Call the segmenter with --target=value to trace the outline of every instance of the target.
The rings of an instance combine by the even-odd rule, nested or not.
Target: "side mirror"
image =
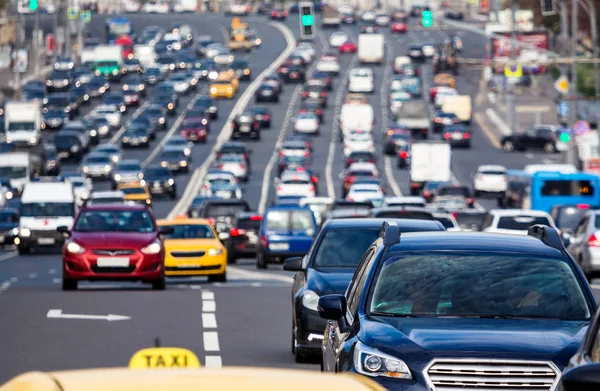
[[[288,271],[292,271],[296,272],[304,270],[303,269],[303,258],[299,257],[292,257],[284,260],[283,270]]]
[[[599,389],[600,385],[600,363],[593,363],[591,364],[584,365],[568,370],[563,374],[561,379],[562,389],[566,391],[594,391]]]
[[[345,296],[341,294],[333,294],[322,296],[319,300],[318,305],[318,309],[320,317],[324,319],[336,321],[340,320],[346,313],[347,307]]]
[[[55,229],[60,233],[61,233],[65,235],[70,235],[70,231],[69,227],[65,226],[59,226]]]
[[[170,226],[159,226],[159,234],[162,235],[168,235],[173,233],[174,231],[174,227]]]

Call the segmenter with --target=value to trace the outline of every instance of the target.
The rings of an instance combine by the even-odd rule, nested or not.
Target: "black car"
[[[269,15],[271,11],[273,8],[273,4],[269,2],[263,2],[259,4],[259,5],[256,12],[260,15]]]
[[[73,80],[71,72],[67,70],[54,70],[47,76],[46,85],[47,92],[67,91],[73,84]]]
[[[0,210],[0,246],[12,245],[16,237],[15,233],[15,229],[19,226],[19,211],[16,209],[10,208]]]
[[[250,157],[251,151],[244,143],[240,142],[230,141],[223,144],[217,153],[217,159],[219,159],[223,156],[231,154],[242,155],[246,161],[250,171]]]
[[[324,123],[324,110],[322,105],[322,101],[318,99],[314,99],[310,98],[312,99],[307,99],[302,101],[300,109],[300,113],[314,113],[318,118],[320,123]]]
[[[333,78],[332,78],[330,73],[317,71],[312,73],[311,78],[308,82],[308,84],[315,85],[320,85],[325,87],[327,91],[332,91],[333,89]]]
[[[360,217],[343,219],[329,220],[323,224],[306,260],[298,257],[284,260],[284,270],[296,272],[291,294],[292,302],[292,331],[291,348],[297,362],[314,361],[319,362],[321,347],[323,343],[322,334],[327,322],[318,315],[318,307],[319,297],[329,294],[344,294],[363,255],[378,238],[383,222],[395,224],[399,232],[444,231],[444,227],[437,221],[365,219]]]
[[[74,110],[73,103],[67,93],[53,93],[48,96],[47,102],[44,106],[43,113],[51,109],[59,109],[64,111],[70,119],[74,115],[73,108]]]
[[[296,169],[300,167],[308,168],[310,164],[310,160],[307,156],[289,155],[284,156],[280,156],[278,161],[277,168],[277,176],[280,177],[283,172],[290,169]]]
[[[369,211],[369,217],[386,219],[390,218],[394,218],[406,220],[426,220],[431,221],[435,220],[433,212],[422,207],[402,206],[390,206],[386,207],[374,208]]]
[[[123,61],[122,68],[124,74],[133,74],[137,73],[140,74],[143,72],[143,68],[139,60],[134,58],[130,59],[126,59]]]
[[[387,131],[384,136],[384,153],[387,155],[394,155],[398,150],[401,146],[411,143],[412,138],[412,134],[410,130],[399,127],[390,127]]]
[[[103,100],[103,104],[108,105],[113,105],[117,107],[121,113],[123,113],[127,110],[127,106],[125,103],[124,97],[123,93],[119,91],[119,92],[115,91],[117,92],[111,92],[105,95],[104,96]]]
[[[356,16],[352,13],[345,12],[340,14],[341,21],[345,24],[355,24],[356,22]]]
[[[60,160],[58,157],[56,146],[52,145],[45,145],[44,148],[45,150],[46,160],[44,172],[46,175],[53,176],[59,175],[60,171]]]
[[[397,151],[397,167],[401,169],[407,169],[410,165],[411,161],[410,144],[408,143],[407,143],[399,145],[396,149]]]
[[[27,90],[23,90],[21,94],[22,98],[29,101],[33,101],[33,100],[41,102],[42,102],[43,105],[45,103],[47,99],[47,95],[45,90],[31,89]]]
[[[59,129],[69,120],[68,115],[63,109],[55,108],[48,108],[43,114],[43,121],[42,126],[41,124],[42,129]]]
[[[85,152],[80,135],[75,131],[60,131],[54,136],[53,144],[55,145],[58,158],[62,160],[72,160],[78,162],[81,160]]]
[[[288,71],[284,76],[284,80],[288,83],[304,83],[306,80],[305,68],[303,66],[291,64],[287,67]]]
[[[144,82],[140,75],[130,75],[125,77],[123,81],[123,85],[122,87],[123,91],[133,91],[137,92],[141,96],[146,96],[146,90]]]
[[[92,98],[101,96],[107,92],[110,88],[110,84],[106,78],[102,76],[95,76],[87,85],[89,90],[87,91]]]
[[[454,10],[447,10],[444,15],[446,17],[445,18],[453,20],[463,20],[464,18],[464,13],[460,11]]]
[[[205,110],[210,116],[210,120],[214,120],[218,119],[218,108],[214,100],[208,96],[204,95],[199,97],[195,100],[193,104],[193,108],[201,108]]]
[[[272,86],[276,89],[278,94],[282,93],[284,84],[282,80],[282,77],[277,73],[272,73],[268,75],[263,79],[263,84]]]
[[[262,128],[271,128],[271,112],[267,107],[263,106],[255,106],[248,109],[248,112],[253,114],[255,118],[260,124]]]
[[[145,110],[144,115],[151,119],[156,129],[166,129],[168,125],[166,115],[166,111],[162,105],[156,105],[151,105]]]
[[[302,100],[311,99],[317,100],[321,102],[321,105],[324,109],[327,105],[328,92],[326,91],[326,87],[318,85],[305,85],[302,92]]]
[[[235,58],[233,62],[228,66],[236,75],[240,80],[244,81],[248,81],[252,79],[252,71],[250,66],[247,60],[240,58]]]
[[[156,137],[156,130],[152,118],[146,115],[141,115],[130,120],[128,126],[132,128],[140,128],[148,130],[151,140],[154,140]]]
[[[460,119],[453,113],[449,113],[438,110],[434,118],[433,123],[433,128],[434,132],[442,132],[445,127],[456,124],[460,123]]]
[[[248,137],[256,140],[260,140],[260,132],[261,126],[260,122],[256,119],[254,114],[250,112],[244,112],[236,116],[232,122],[232,139],[235,139],[243,137]]]
[[[355,150],[348,155],[345,160],[345,168],[349,167],[351,164],[359,162],[365,162],[376,163],[376,156],[374,152],[366,151]]]
[[[545,126],[542,125],[529,128],[525,130],[525,131],[502,137],[501,143],[503,150],[507,152],[512,152],[516,150],[523,151],[530,149],[542,149],[548,153],[554,153],[558,151],[558,147],[560,143],[560,131],[556,128],[552,126]]]
[[[457,124],[455,125],[451,125],[444,128],[442,136],[444,140],[451,144],[453,146],[458,146],[467,148],[471,148],[471,130],[464,125]]]
[[[434,197],[433,196],[432,202],[435,202],[436,197],[444,197],[448,196],[459,197],[463,197],[469,207],[473,207],[475,202],[474,197],[471,190],[468,186],[464,185],[454,184],[443,184],[438,187]]]
[[[121,144],[123,148],[128,147],[136,147],[149,148],[150,144],[150,135],[148,130],[143,127],[128,127],[122,135],[121,140]]]
[[[410,60],[423,62],[425,60],[425,56],[424,54],[422,45],[418,44],[410,44],[407,49],[407,56],[411,58],[412,59]]]
[[[251,210],[249,205],[245,200],[231,199],[213,199],[215,198],[205,201],[198,212],[198,218],[211,219],[214,221],[213,225],[218,234],[220,239],[223,240],[230,236],[230,230],[235,227],[233,223],[237,214],[243,212],[248,212]]]
[[[257,213],[244,211],[245,212],[238,212],[233,218],[231,223],[232,227],[229,231],[229,235],[223,241],[227,249],[228,259],[228,263],[235,263],[240,258],[254,258],[257,252],[258,246],[260,227],[263,217]]]
[[[153,96],[152,103],[158,105],[162,106],[166,111],[167,115],[171,116],[175,116],[176,112],[176,104],[173,98],[172,94],[161,92],[155,92]]]
[[[276,87],[269,85],[263,84],[256,90],[255,97],[255,103],[264,102],[272,102],[279,103],[279,93]]]
[[[158,158],[160,162],[161,167],[165,167],[174,172],[182,172],[186,173],[189,172],[189,160],[184,151],[179,149],[164,149],[160,154]]]
[[[216,42],[214,40],[211,36],[207,35],[203,35],[205,36],[201,36],[196,39],[196,47],[195,51],[198,56],[202,57],[206,55],[206,48],[210,45]]]
[[[163,80],[163,75],[159,67],[150,67],[145,70],[143,77],[143,81],[147,84],[149,85],[153,85],[157,84]]]
[[[378,33],[380,29],[380,25],[379,27],[375,22],[376,21],[363,21],[361,24],[360,29],[361,33]]]
[[[143,174],[143,181],[153,196],[163,194],[167,195],[172,199],[176,199],[177,195],[177,192],[175,180],[171,172],[167,167],[155,166],[149,166],[144,169]]]
[[[287,12],[288,11],[283,8],[273,8],[270,14],[270,19],[273,20],[278,20],[285,21],[287,17]]]
[[[86,87],[88,86],[83,84],[79,86],[73,86],[69,91],[69,93],[72,99],[76,99],[79,105],[88,104],[90,103],[91,95],[90,97],[89,91],[89,87]]]

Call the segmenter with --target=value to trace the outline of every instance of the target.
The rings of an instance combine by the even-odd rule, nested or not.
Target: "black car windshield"
[[[27,167],[23,166],[3,166],[5,167],[0,167],[0,177],[5,178],[14,179],[23,178],[27,176]]]
[[[590,316],[589,305],[569,264],[560,259],[546,257],[542,258],[515,254],[506,255],[498,254],[445,254],[441,252],[426,252],[401,256],[392,256],[385,260],[375,281],[374,290],[367,306],[373,315],[456,317],[484,317],[547,318],[569,320],[587,320]]]
[[[22,217],[74,217],[74,208],[73,203],[49,202],[51,203],[22,203],[20,211]]]
[[[349,229],[344,228],[340,229],[331,229],[327,231],[318,246],[313,262],[314,268],[331,268],[329,267],[343,268],[350,267],[355,268],[365,252],[374,241],[378,238],[379,232],[379,228],[374,229],[370,228],[366,229]]]
[[[469,197],[469,191],[467,188],[461,187],[444,187],[439,189],[437,195],[440,196],[460,196]]]
[[[166,168],[149,168],[144,171],[144,176],[146,179],[155,178],[170,178],[170,171]]]
[[[175,230],[173,233],[164,235],[165,239],[211,239],[215,238],[214,234],[209,226],[204,224],[176,224],[174,225],[169,225],[166,227],[171,227]]]
[[[504,216],[499,218],[497,225],[497,229],[516,230],[521,230],[525,231],[533,225],[541,224],[551,226],[551,224],[546,217],[540,216],[526,216]]]
[[[116,171],[141,171],[141,165],[138,163],[122,163],[117,166]]]
[[[19,215],[13,212],[4,211],[0,211],[0,224],[14,223],[18,223],[19,221]]]
[[[247,212],[249,209],[246,204],[240,203],[242,204],[212,204],[207,207],[206,213],[206,217],[210,217],[214,218],[224,216],[234,216],[240,212]]]
[[[149,212],[145,211],[111,210],[89,210],[81,213],[75,225],[74,231],[79,232],[125,232],[148,233],[155,231],[154,223]]]

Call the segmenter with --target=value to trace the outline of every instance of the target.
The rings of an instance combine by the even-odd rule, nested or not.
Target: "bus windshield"
[[[549,173],[540,172],[535,174],[532,179],[530,194],[531,209],[544,211],[549,213],[554,205],[567,205],[586,204],[594,207],[600,205],[600,181],[598,176],[584,173],[571,174]]]

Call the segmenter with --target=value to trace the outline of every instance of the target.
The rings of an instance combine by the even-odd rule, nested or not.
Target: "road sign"
[[[91,20],[91,11],[89,10],[84,10],[80,12],[80,16],[81,20],[85,23],[89,23]]]
[[[554,82],[554,87],[559,93],[563,94],[567,94],[569,90],[569,82],[566,76],[561,76]]]
[[[13,52],[13,72],[18,73],[26,73],[28,69],[28,49],[19,49],[14,51]]]
[[[583,120],[578,120],[580,121],[575,122],[573,126],[573,130],[574,134],[579,136],[583,135],[587,133],[591,130],[589,123]]]
[[[504,73],[506,77],[513,78],[519,78],[523,76],[523,71],[521,66],[519,65],[512,65],[508,66],[509,65],[505,66]]]
[[[72,8],[68,8],[67,15],[68,13],[68,19],[71,20],[76,20],[78,17],[79,11],[77,8],[71,7]]]
[[[558,112],[559,117],[563,118],[567,118],[569,115],[569,103],[564,101],[561,101],[558,106],[557,112]]]

